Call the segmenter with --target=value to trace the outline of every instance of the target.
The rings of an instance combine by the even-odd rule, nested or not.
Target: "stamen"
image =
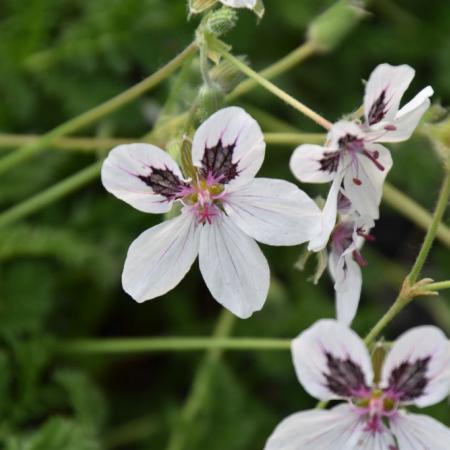
[[[370,241],[372,242],[376,240],[374,236],[369,233],[364,231],[364,230],[360,228],[356,231],[359,236],[363,237],[366,241]]]
[[[384,127],[384,129],[387,131],[396,131],[397,129],[397,127],[396,126],[392,124],[389,124]]]
[[[354,184],[359,186],[362,185],[362,181],[359,179],[355,177],[352,181],[354,182]]]
[[[384,171],[385,169],[386,168],[377,161],[377,160],[379,156],[379,152],[375,151],[377,152],[371,153],[370,151],[364,150],[362,152],[367,158],[371,160],[380,171]]]

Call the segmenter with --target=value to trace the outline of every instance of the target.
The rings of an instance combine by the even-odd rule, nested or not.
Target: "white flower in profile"
[[[264,450],[448,450],[450,440],[450,429],[431,417],[407,412],[403,407],[410,405],[425,407],[440,402],[450,393],[450,343],[438,328],[431,326],[416,327],[405,333],[395,342],[385,360],[380,374],[374,374],[370,356],[363,342],[353,331],[342,324],[332,320],[321,320],[302,333],[292,342],[292,353],[296,372],[300,382],[309,394],[321,400],[343,400],[347,402],[326,410],[312,410],[296,413],[285,419],[275,430],[266,443]]]
[[[191,179],[184,177],[176,162],[163,150],[148,144],[121,145],[112,150],[103,164],[102,181],[106,189],[117,197],[141,211],[149,213],[164,213],[169,211],[175,202],[182,204],[181,214],[142,233],[130,246],[123,271],[122,282],[124,290],[139,303],[163,295],[176,286],[189,270],[198,255],[201,273],[213,297],[225,307],[241,318],[247,318],[254,312],[261,309],[266,299],[269,285],[269,269],[265,257],[254,240],[271,245],[296,245],[306,242],[317,232],[320,210],[308,196],[295,185],[286,181],[266,178],[254,178],[264,160],[265,146],[262,132],[257,122],[241,108],[229,107],[215,113],[199,127],[192,141],[192,159],[197,174]]]
[[[334,124],[328,134],[325,146],[311,145],[302,145],[295,150],[291,158],[290,166],[295,176],[302,182],[322,183],[336,180],[338,190],[342,183],[348,197],[359,214],[375,219],[379,218],[379,204],[381,200],[383,183],[387,174],[392,166],[392,159],[389,151],[379,143],[386,142],[398,142],[408,140],[430,104],[429,97],[434,93],[430,86],[426,87],[401,109],[399,107],[402,96],[414,77],[414,70],[406,65],[394,67],[387,64],[380,64],[372,73],[366,86],[364,101],[364,122],[342,120]]]
[[[430,106],[430,98],[434,94],[431,86],[425,87],[409,102],[400,109],[400,103],[403,96],[413,79],[415,74],[414,69],[407,65],[394,66],[387,64],[380,64],[372,72],[366,85],[364,100],[364,121],[361,127],[367,135],[366,139],[375,142],[400,142],[409,139],[423,115]]]
[[[245,8],[252,9],[256,6],[257,2],[257,0],[219,0],[220,2],[226,6],[234,8]]]

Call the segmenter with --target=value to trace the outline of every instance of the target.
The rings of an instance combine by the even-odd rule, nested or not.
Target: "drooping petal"
[[[382,370],[382,386],[390,392],[403,403],[412,403],[418,406],[423,407],[438,403],[450,393],[450,343],[442,331],[436,327],[430,326],[420,326],[412,329],[401,336],[395,343],[387,357]]]
[[[166,152],[150,144],[133,144],[118,146],[111,151],[103,164],[101,174],[102,182],[107,191],[141,211],[152,213],[164,213],[171,209],[173,200],[179,197],[182,192],[189,187],[184,180],[177,164]]]
[[[429,107],[430,105],[430,101],[429,97],[433,94],[433,90],[429,85],[416,95],[416,97],[400,109],[391,124],[385,126],[383,131],[378,138],[375,140],[378,142],[400,142],[409,139],[419,123],[422,117]],[[376,135],[377,131],[372,134]]]
[[[367,393],[367,388],[373,382],[373,372],[369,354],[364,344],[357,334],[343,324],[333,320],[320,320],[297,337],[292,344],[292,352],[294,364],[298,378],[305,389],[310,395],[322,400],[328,400],[336,398],[343,398],[358,397]]]
[[[393,164],[391,155],[388,149],[379,144],[369,144],[366,150],[374,159],[376,155],[376,163],[366,155],[362,154],[357,156],[357,167],[356,171],[347,169],[344,178],[344,186],[345,194],[351,202],[354,209],[361,215],[370,217],[376,220],[379,216],[379,205],[381,201],[384,181]],[[355,182],[356,177],[359,181]]]
[[[320,210],[312,199],[295,185],[286,181],[266,178],[256,178],[229,193],[225,203],[225,210],[232,221],[244,232],[258,241],[271,245],[297,245],[307,241],[316,234],[320,226]]]
[[[200,270],[211,293],[217,301],[240,318],[248,318],[256,311],[260,310],[264,304],[268,293],[270,275],[268,263],[262,252],[255,241],[238,228],[227,216],[222,215],[215,218],[212,224],[204,223],[200,241],[200,252],[199,256]]]
[[[157,225],[143,232],[130,246],[125,263],[122,278],[123,289],[139,303],[149,300],[162,295],[174,288],[182,279],[189,270],[196,258],[199,247],[199,234],[200,230],[195,217],[189,213],[182,213],[180,216]]]
[[[450,429],[438,421],[429,416],[409,413],[401,411],[395,417],[390,420],[390,427],[398,442],[399,450],[448,450],[450,443]]]
[[[336,223],[338,207],[338,198],[343,177],[343,173],[335,177],[331,186],[324,206],[320,217],[321,225],[318,234],[312,237],[309,243],[308,248],[309,251],[317,252],[322,250],[327,244],[329,240]]]
[[[364,103],[365,119],[367,125],[371,126],[385,120],[388,121],[393,119],[398,112],[401,99],[404,93],[410,84],[416,72],[409,65],[392,66],[388,64],[379,64],[371,74],[365,89]]]
[[[353,258],[351,254],[343,255],[339,255],[332,251],[329,255],[329,270],[335,282],[334,286],[336,295],[336,316],[338,321],[349,326],[356,315],[360,299],[362,284],[362,276],[360,266]]]
[[[199,127],[194,136],[192,150],[193,164],[201,169],[202,174],[206,177],[208,175],[223,184],[247,181],[255,176],[263,163],[265,152],[265,144],[262,132],[257,122],[240,107],[228,107],[218,111],[211,116]]]
[[[339,153],[337,149],[314,145],[305,144],[296,148],[293,153],[290,160],[290,167],[292,172],[299,181],[307,183],[323,183],[332,181],[335,177],[339,167],[340,157]]]
[[[268,440],[265,446],[264,450],[354,450],[359,449],[358,443],[362,438],[364,433],[362,423],[359,417],[349,405],[340,405],[329,410],[310,410],[297,413],[290,416],[283,420],[276,428]]]

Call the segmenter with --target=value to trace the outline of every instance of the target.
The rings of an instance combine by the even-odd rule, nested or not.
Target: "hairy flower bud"
[[[205,27],[205,31],[212,34],[217,37],[221,36],[233,29],[236,24],[238,18],[237,13],[234,9],[226,8],[222,8],[212,12],[206,18]]]
[[[367,16],[367,12],[360,6],[360,3],[353,0],[340,0],[332,6],[314,20],[311,24],[308,31],[308,36],[309,40],[315,43],[320,50],[324,51],[332,51],[362,19]]]

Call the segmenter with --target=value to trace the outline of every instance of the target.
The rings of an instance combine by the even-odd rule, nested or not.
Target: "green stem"
[[[289,70],[298,64],[301,63],[318,51],[317,45],[310,41],[306,42],[275,63],[258,73],[267,80],[272,79]],[[258,82],[252,79],[247,79],[238,85],[226,98],[227,102],[231,102],[258,86]]]
[[[427,290],[433,291],[437,291],[441,290],[450,289],[450,281],[448,280],[446,281],[444,281],[428,284],[426,287]]]
[[[153,74],[136,85],[113,98],[94,108],[61,125],[44,135],[37,141],[26,145],[0,160],[0,173],[3,173],[16,165],[32,157],[42,151],[56,139],[74,132],[92,123],[109,114],[137,98],[158,84],[170,75],[189,57],[196,51],[197,46],[193,42],[182,52],[163,67]]]
[[[101,339],[78,339],[64,342],[59,348],[62,353],[102,354],[111,354],[157,352],[173,352],[212,350],[236,350],[240,351],[257,350],[263,351],[270,350],[289,350],[291,341],[288,339],[276,339],[256,338],[250,337],[246,338],[200,337],[162,337],[144,338],[123,338]]]
[[[445,175],[441,190],[431,224],[426,235],[419,253],[408,277],[411,285],[416,282],[425,263],[435,239],[438,228],[446,209],[450,194],[450,169],[446,168]]]
[[[112,148],[119,145],[140,142],[138,139],[122,138],[104,138],[78,137],[70,138],[69,137],[56,139],[50,144],[52,148],[67,150],[78,150],[82,151],[105,150]],[[12,148],[14,147],[32,144],[40,139],[40,135],[1,134],[0,134],[0,149]]]
[[[237,58],[232,55],[227,51],[218,46],[217,50],[223,57],[237,67],[241,71],[272,93],[300,112],[308,117],[327,130],[331,128],[332,123],[327,120],[305,105],[281,89],[253,70]]]
[[[286,145],[297,145],[306,143],[315,144],[322,144],[325,139],[325,135],[321,133],[265,133],[264,137],[267,144]]]
[[[101,169],[102,161],[98,161],[77,173],[56,184],[25,201],[8,209],[0,214],[0,226],[8,225],[31,214],[73,192],[98,177]]]
[[[196,372],[189,395],[181,411],[179,420],[169,438],[167,450],[183,450],[186,446],[186,439],[189,433],[190,427],[195,426],[195,421],[207,397],[209,389],[214,377],[214,370],[215,366],[222,356],[223,349],[217,347],[210,348],[203,358]],[[219,339],[223,339],[230,335],[235,323],[235,317],[225,309],[220,316],[213,333],[213,338]]]

